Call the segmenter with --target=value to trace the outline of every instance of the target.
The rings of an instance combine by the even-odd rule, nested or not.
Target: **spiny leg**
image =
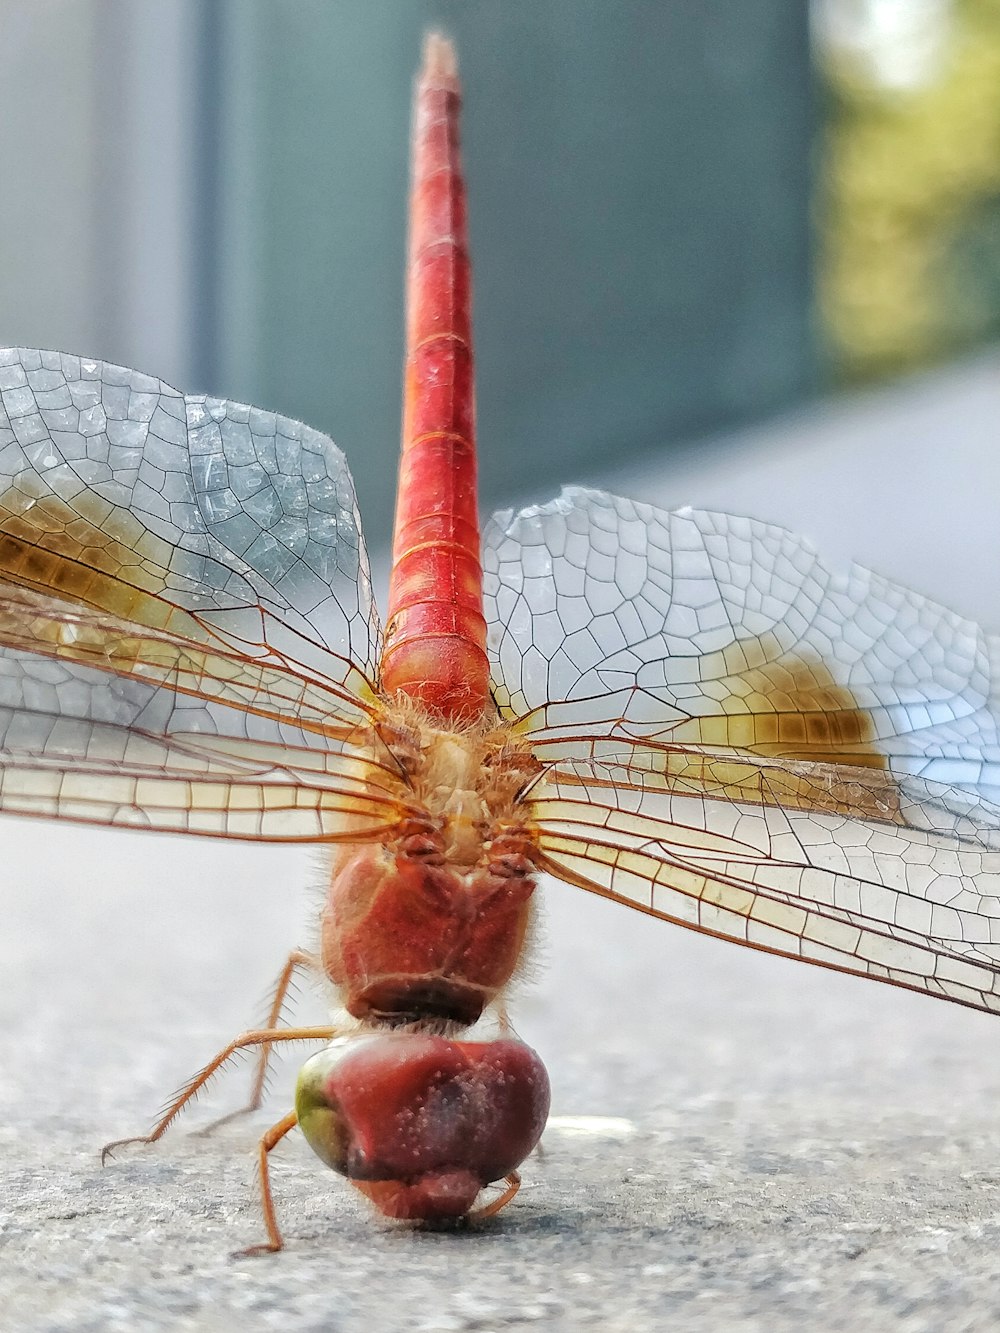
[[[258,1055],[247,1104],[216,1119],[196,1131],[197,1136],[206,1136],[233,1120],[255,1111],[261,1107],[267,1075],[272,1054],[272,1043],[262,1043]],[[297,948],[290,953],[276,983],[264,1027],[274,1029],[278,1028],[294,975],[298,969],[318,969],[319,964],[316,956]]]
[[[492,1202],[472,1211],[467,1215],[470,1221],[479,1221],[494,1216],[511,1202],[520,1189],[521,1181],[520,1175],[516,1170],[504,1177],[507,1188]]]
[[[283,1248],[283,1240],[277,1224],[272,1194],[268,1156],[273,1149],[297,1124],[297,1114],[292,1110],[261,1137],[258,1150],[258,1166],[264,1222],[268,1237],[267,1242],[256,1244],[234,1253],[233,1258],[248,1257],[277,1252]]]
[[[292,981],[297,969],[317,969],[318,961],[314,955],[297,948],[291,952],[277,981],[270,1009],[264,1026],[273,1029],[278,1027]],[[268,1066],[272,1050],[271,1043],[263,1044],[258,1054],[257,1067],[251,1088],[251,1093],[246,1109],[250,1111],[258,1109],[261,1104]]]
[[[157,1141],[176,1118],[216,1072],[239,1051],[252,1047],[290,1041],[330,1041],[336,1033],[336,1029],[328,1026],[279,1029],[269,1028],[242,1033],[224,1048],[180,1090],[148,1135],[123,1138],[106,1144],[101,1153],[102,1164],[121,1146],[134,1143],[150,1144]]]

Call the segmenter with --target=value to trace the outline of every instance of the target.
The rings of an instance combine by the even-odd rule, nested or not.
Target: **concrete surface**
[[[235,1032],[260,1017],[260,1001],[289,947],[308,938],[321,873],[309,853],[91,831],[10,819],[0,826],[4,863],[0,941],[0,1330],[89,1330],[561,1330],[987,1330],[1000,1327],[1000,1027],[987,1016],[705,940],[551,883],[536,964],[513,1003],[518,1028],[550,1065],[556,1120],[516,1202],[495,1221],[463,1233],[422,1233],[381,1223],[292,1136],[275,1154],[275,1195],[289,1248],[272,1259],[231,1259],[230,1252],[261,1237],[251,1155],[258,1132],[288,1109],[295,1059],[278,1071],[267,1111],[199,1138],[190,1129],[238,1103],[246,1073],[220,1081],[187,1123],[152,1150],[126,1153],[102,1171],[97,1154],[103,1140],[143,1129],[167,1094]],[[602,482],[668,505],[693,502],[774,519],[808,533],[833,561],[855,556],[1000,627],[999,383],[994,356],[853,402],[820,408],[719,443]],[[300,1015],[322,1021],[315,1002],[304,996]]]

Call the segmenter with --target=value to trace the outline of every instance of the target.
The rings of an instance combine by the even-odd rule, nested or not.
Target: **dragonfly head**
[[[507,1039],[480,1043],[460,1042],[414,1033],[384,1033],[340,1038],[306,1062],[300,1074],[295,1098],[299,1126],[318,1157],[353,1183],[388,1217],[439,1222],[467,1215],[482,1187],[511,1174],[538,1143],[548,1114],[550,1096],[548,1076],[538,1055],[520,1042]]]

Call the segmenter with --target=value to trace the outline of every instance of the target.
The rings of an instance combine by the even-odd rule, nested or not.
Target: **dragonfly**
[[[316,1153],[387,1216],[424,1222],[490,1216],[510,1202],[547,1119],[550,1091],[543,1060],[512,1034],[503,996],[524,954],[541,873],[686,929],[991,1012],[1000,1010],[1000,642],[940,606],[866,570],[829,571],[806,541],[761,521],[686,508],[673,512],[582,487],[478,523],[470,268],[459,142],[460,89],[453,45],[432,33],[415,89],[402,447],[386,631],[381,631],[352,482],[344,456],[326,435],[280,415],[205,395],[186,397],[157,378],[93,359],[23,348],[0,352],[0,809],[19,814],[165,833],[326,846],[330,861],[317,949],[293,952],[282,971],[266,1025],[239,1035],[179,1092],[144,1142],[155,1141],[235,1053],[256,1051],[255,1108],[274,1046],[306,1039],[324,1043],[300,1073],[294,1107],[262,1136],[258,1152],[267,1240],[245,1253],[282,1249],[268,1166],[272,1148],[298,1126]],[[293,976],[314,973],[336,997],[330,1026],[298,1028],[281,1020]]]

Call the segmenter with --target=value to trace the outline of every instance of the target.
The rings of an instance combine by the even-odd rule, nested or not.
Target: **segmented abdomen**
[[[491,707],[482,588],[477,500],[470,266],[467,238],[465,188],[460,166],[458,125],[460,95],[452,47],[438,36],[429,38],[416,98],[410,211],[404,411],[388,619],[381,669],[382,690],[416,698],[445,723],[474,720]]]

